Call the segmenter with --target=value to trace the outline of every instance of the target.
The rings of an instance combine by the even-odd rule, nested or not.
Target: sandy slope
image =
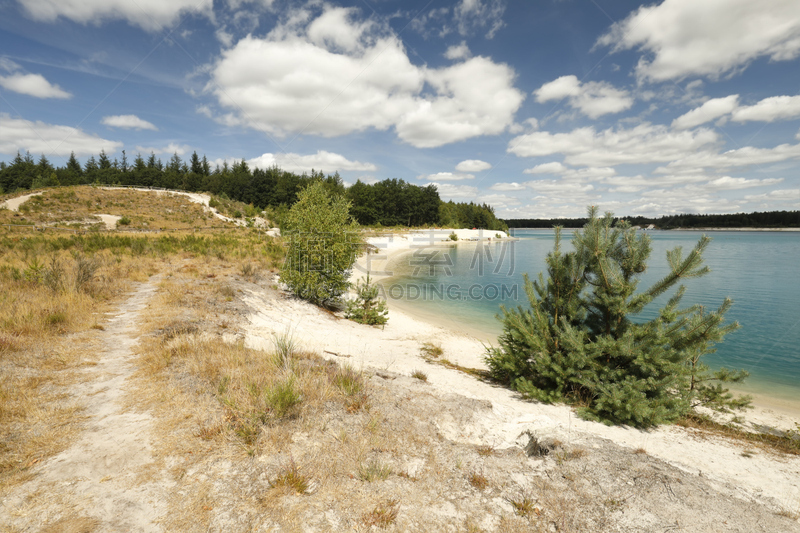
[[[528,430],[542,436],[554,436],[572,443],[590,443],[601,437],[632,449],[642,448],[650,454],[686,472],[704,477],[721,492],[747,500],[764,502],[772,507],[800,511],[800,457],[779,456],[759,451],[750,457],[744,456],[742,446],[720,439],[708,439],[693,431],[678,427],[663,427],[649,431],[620,427],[611,427],[577,418],[570,408],[523,401],[510,391],[485,383],[465,374],[425,362],[420,353],[421,343],[430,342],[442,345],[445,359],[466,367],[483,368],[484,345],[479,340],[421,321],[396,309],[391,309],[389,323],[382,329],[360,325],[337,317],[295,299],[267,300],[253,292],[244,299],[253,308],[258,310],[250,319],[246,341],[254,347],[271,348],[273,335],[289,332],[306,348],[357,367],[387,370],[409,376],[415,369],[423,369],[439,395],[455,394],[491,403],[492,409],[466,426],[441,427],[442,433],[457,441],[490,444],[498,448],[515,446],[519,435]],[[761,409],[755,418],[759,424],[792,427],[797,420]],[[402,245],[389,249],[382,261],[389,263],[404,253]]]

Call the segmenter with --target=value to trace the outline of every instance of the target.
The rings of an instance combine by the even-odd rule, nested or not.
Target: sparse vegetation
[[[377,460],[372,460],[360,466],[358,472],[358,477],[363,481],[370,482],[386,480],[392,473],[392,469],[388,465],[384,464]]]
[[[424,358],[437,358],[442,356],[444,352],[440,344],[436,344],[428,342],[424,342],[420,350],[421,353]]]
[[[426,373],[424,371],[418,370],[414,370],[410,376],[421,381],[426,382],[428,381],[428,377]]]
[[[481,473],[476,472],[472,472],[468,477],[469,484],[479,490],[485,490],[489,485],[488,479]]]
[[[363,515],[362,520],[365,526],[370,527],[374,526],[380,528],[386,528],[395,522],[397,518],[399,510],[399,501],[394,499],[390,499],[378,503],[370,512]]]

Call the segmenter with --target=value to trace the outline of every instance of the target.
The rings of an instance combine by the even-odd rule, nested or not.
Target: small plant
[[[291,330],[287,329],[281,335],[273,334],[273,345],[275,349],[275,353],[276,363],[285,369],[289,369],[297,348],[297,343]]]
[[[309,479],[303,475],[292,458],[289,465],[283,469],[274,480],[270,482],[270,486],[274,488],[283,488],[291,491],[296,494],[308,494],[310,487]]]
[[[473,472],[468,476],[469,483],[474,487],[479,490],[485,490],[489,485],[488,479],[481,473]]]
[[[451,232],[449,236],[449,239],[452,241],[458,241],[459,239],[458,235],[454,232]]]
[[[369,275],[368,273],[365,283],[358,282],[356,288],[357,298],[347,300],[346,305],[345,317],[349,319],[363,324],[372,325],[384,325],[388,320],[388,310],[385,302],[379,298],[379,286],[371,284]]]
[[[96,272],[100,266],[98,261],[91,257],[87,257],[81,254],[75,254],[75,291],[83,291],[94,279]]]
[[[392,473],[392,469],[387,465],[385,465],[376,460],[373,460],[366,464],[362,464],[359,468],[358,477],[363,481],[369,482],[386,480]]]
[[[488,457],[494,455],[495,450],[492,446],[488,445],[479,445],[476,450],[479,456],[486,457]]]
[[[334,384],[348,396],[355,396],[363,391],[364,388],[363,377],[361,373],[357,372],[348,365],[342,365],[333,377]]]
[[[370,512],[362,516],[362,521],[367,528],[374,526],[381,528],[386,528],[396,521],[399,510],[399,504],[398,500],[390,499],[381,502]]]
[[[424,342],[420,350],[421,354],[426,358],[437,358],[443,355],[443,350],[441,345],[435,344],[428,342]]]
[[[254,263],[250,262],[242,263],[240,270],[243,277],[248,278],[253,278],[257,277],[258,273],[258,268]]]
[[[132,221],[131,220],[128,216],[122,216],[117,222],[118,227],[119,226],[126,226],[130,225]]]
[[[420,370],[414,370],[410,376],[421,381],[426,382],[428,381],[428,377],[426,373]]]
[[[517,499],[508,498],[507,500],[513,507],[517,515],[524,517],[531,517],[535,515],[537,516],[540,514],[540,510],[535,505],[535,500],[527,495],[522,495]]]
[[[277,382],[268,388],[265,395],[266,404],[273,417],[277,419],[285,418],[291,414],[295,406],[302,402],[302,396],[296,387],[294,375]]]

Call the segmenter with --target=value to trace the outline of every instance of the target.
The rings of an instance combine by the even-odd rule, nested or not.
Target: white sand
[[[41,192],[37,192],[6,200],[1,206],[5,207],[11,211],[18,211],[20,206],[32,197],[41,195]]]
[[[422,343],[429,342],[440,345],[444,351],[443,358],[466,367],[484,368],[485,347],[481,341],[414,318],[408,314],[390,307],[389,322],[383,329],[361,325],[327,313],[307,303],[293,298],[271,299],[252,292],[245,300],[260,311],[249,318],[246,340],[253,347],[271,350],[273,336],[289,332],[302,347],[357,368],[384,370],[409,375],[415,370],[423,370],[438,394],[455,394],[492,403],[490,415],[475,415],[470,425],[439,428],[447,437],[460,441],[489,444],[499,448],[514,446],[522,431],[529,430],[542,436],[551,435],[570,442],[590,446],[600,437],[633,449],[642,448],[652,455],[688,472],[708,478],[717,489],[732,495],[800,512],[800,457],[776,455],[753,448],[754,456],[742,456],[745,446],[714,437],[705,437],[692,430],[667,426],[649,431],[610,426],[578,419],[570,408],[563,405],[548,405],[523,400],[507,389],[482,382],[464,373],[426,362],[420,354]],[[754,414],[752,423],[791,429],[800,418],[788,408],[776,413],[775,405],[763,404]],[[408,252],[409,239],[393,238],[380,262],[388,263],[399,254]]]

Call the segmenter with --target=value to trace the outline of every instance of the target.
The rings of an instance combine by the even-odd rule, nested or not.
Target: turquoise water
[[[718,352],[705,356],[705,361],[713,367],[744,368],[752,374],[745,389],[783,397],[800,398],[800,232],[711,232],[712,241],[703,256],[712,272],[704,277],[686,281],[687,291],[683,301],[686,306],[697,303],[716,309],[727,295],[735,302],[726,319],[740,322],[741,329],[727,336],[724,342],[716,346]],[[456,247],[442,250],[419,250],[400,265],[393,266],[395,275],[382,283],[389,300],[413,314],[437,320],[490,341],[501,332],[501,323],[495,318],[501,304],[508,306],[527,305],[522,276],[526,271],[533,277],[545,268],[544,259],[553,246],[553,232],[549,230],[518,230],[513,234],[521,239],[515,242],[461,243]],[[681,245],[687,254],[700,238],[700,233],[688,231],[650,231],[653,253],[639,287],[646,288],[668,273],[665,251]],[[664,295],[641,313],[642,320],[652,318],[670,295]],[[571,251],[571,233],[565,231],[562,237],[563,251]]]

